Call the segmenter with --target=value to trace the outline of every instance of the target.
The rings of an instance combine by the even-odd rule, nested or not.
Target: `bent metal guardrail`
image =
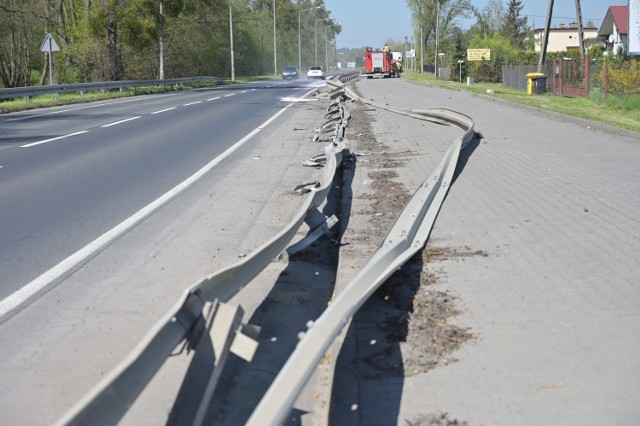
[[[168,423],[177,425],[201,423],[224,363],[230,351],[245,359],[250,361],[257,344],[251,337],[255,332],[251,327],[241,325],[242,309],[224,303],[243,288],[283,251],[305,221],[312,227],[318,223],[318,217],[326,218],[318,209],[326,198],[336,171],[342,160],[344,130],[349,118],[348,111],[338,101],[334,101],[330,108],[334,130],[332,142],[325,146],[326,161],[321,180],[308,189],[309,193],[302,207],[283,230],[241,261],[206,277],[185,291],[171,310],[160,320],[126,359],[57,422],[66,425],[113,425],[119,421],[168,357],[184,340],[195,352],[171,412]]]
[[[60,93],[81,92],[103,90],[141,87],[150,86],[169,86],[194,83],[199,82],[214,82],[219,83],[223,81],[220,77],[193,77],[191,78],[163,79],[164,80],[132,80],[105,82],[50,85],[21,87],[0,89],[0,99],[4,99],[24,97],[28,98],[34,96],[48,94]]]
[[[319,223],[318,217],[326,219],[317,208],[326,198],[336,169],[341,162],[344,145],[344,132],[350,116],[342,101],[348,97],[381,108],[388,107],[361,99],[340,83],[327,81],[333,89],[328,96],[333,101],[326,116],[334,125],[333,141],[324,148],[326,161],[321,182],[316,183],[300,211],[282,231],[242,261],[204,278],[186,291],[170,311],[161,319],[127,358],[64,416],[57,424],[73,425],[96,424],[113,425],[123,416],[173,350],[184,340],[195,352],[169,417],[168,424],[201,424],[214,389],[229,352],[250,361],[257,344],[251,337],[255,332],[252,327],[241,324],[242,309],[224,304],[282,252],[293,238],[303,221]],[[438,167],[413,196],[390,231],[381,247],[348,286],[347,290],[327,309],[309,329],[250,418],[248,424],[281,424],[323,353],[357,310],[384,280],[424,245],[451,181],[460,150],[473,138],[473,121],[462,114],[446,110],[394,111],[441,124],[452,123],[464,129],[464,135],[455,141]]]
[[[404,111],[395,109],[395,112],[417,117],[422,116],[430,120],[440,120],[457,125],[464,130],[464,134],[455,140],[434,172],[426,179],[407,204],[386,236],[382,244],[336,299],[328,307],[316,321],[308,323],[308,329],[247,422],[249,426],[278,425],[283,424],[295,401],[319,362],[333,341],[363,304],[388,277],[425,246],[428,237],[438,212],[450,187],[461,149],[474,138],[474,123],[472,119],[462,114],[447,110],[416,110]],[[383,105],[363,100],[347,88],[344,89],[350,98],[380,108],[391,109]]]

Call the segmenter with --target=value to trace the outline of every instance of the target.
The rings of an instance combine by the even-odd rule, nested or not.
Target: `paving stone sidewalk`
[[[439,258],[427,266],[441,275],[436,287],[455,296],[460,314],[453,319],[458,326],[467,327],[474,337],[453,354],[456,361],[440,365],[426,373],[373,379],[360,383],[359,398],[354,403],[360,414],[349,422],[364,424],[429,424],[429,416],[443,412],[448,420],[470,425],[634,425],[640,417],[640,217],[640,137],[620,136],[552,116],[465,92],[418,86],[399,79],[358,81],[357,87],[363,96],[403,108],[449,108],[471,116],[483,138],[462,155],[466,163],[448,193],[427,247],[482,252],[485,256]],[[398,124],[398,115],[375,111],[375,129],[388,129]],[[400,174],[408,188],[424,179],[433,168],[420,171],[415,167]],[[418,122],[402,121],[406,133],[423,131],[428,139],[430,127]],[[355,174],[354,195],[365,177]]]

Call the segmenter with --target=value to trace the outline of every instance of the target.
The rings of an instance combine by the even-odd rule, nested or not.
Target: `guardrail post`
[[[169,417],[166,425],[200,425],[204,420],[212,395],[230,351],[244,359],[250,361],[257,347],[257,342],[251,338],[241,333],[241,319],[244,313],[241,307],[228,305],[217,301],[207,302],[203,308],[201,321],[196,327],[194,334],[201,334],[192,337],[190,346],[195,344],[195,352]]]

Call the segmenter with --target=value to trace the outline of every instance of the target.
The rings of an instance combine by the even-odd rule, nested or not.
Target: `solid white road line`
[[[270,118],[220,155],[211,161],[193,175],[110,230],[106,232],[86,246],[71,255],[0,302],[0,319],[23,304],[41,291],[54,283],[62,277],[78,268],[97,254],[113,241],[129,230],[183,192],[191,186],[235,151],[284,113],[293,103],[282,108]],[[314,91],[308,92],[305,96]]]
[[[27,144],[20,146],[22,148],[26,148],[43,144],[53,141],[63,139],[88,132],[89,131],[86,130],[82,131],[76,132],[61,136],[48,139],[40,141]]]
[[[141,116],[135,116],[137,117],[133,117],[126,119],[100,126],[103,128],[105,128],[120,124],[130,121],[135,120],[141,118]]]

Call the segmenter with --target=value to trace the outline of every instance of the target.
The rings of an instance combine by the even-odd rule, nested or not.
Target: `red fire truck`
[[[395,63],[400,59],[394,59],[391,51],[387,53],[378,49],[367,48],[364,57],[365,60],[364,65],[364,71],[363,75],[367,76],[367,78],[380,77],[384,78],[389,77],[399,77],[401,69],[401,62],[397,64]]]

